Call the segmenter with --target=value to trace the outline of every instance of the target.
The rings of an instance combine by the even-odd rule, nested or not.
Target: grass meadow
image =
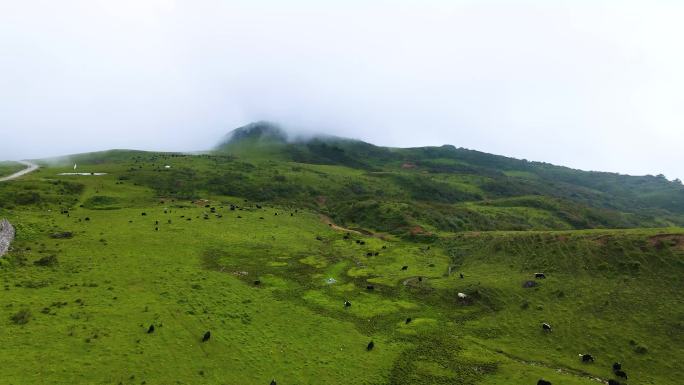
[[[2,384],[268,384],[275,378],[278,384],[535,384],[539,378],[566,385],[593,385],[611,378],[611,363],[620,361],[629,376],[628,384],[679,385],[684,354],[684,308],[681,303],[684,286],[684,230],[676,228],[617,230],[508,231],[443,233],[418,243],[395,235],[360,232],[331,226],[314,208],[283,204],[265,204],[208,191],[191,199],[164,196],[142,183],[120,178],[131,166],[115,162],[84,164],[85,172],[107,172],[102,176],[57,176],[71,167],[50,166],[1,187],[4,198],[27,195],[24,201],[0,209],[0,215],[16,225],[17,236],[11,252],[0,260],[0,355]],[[582,365],[577,353],[592,353],[597,362]],[[553,332],[542,332],[541,323],[551,323]],[[547,279],[534,280],[534,272],[545,272]],[[538,213],[527,214],[541,221],[551,220]],[[537,287],[523,288],[525,281],[536,281]],[[202,342],[204,332],[211,331],[211,340]]]

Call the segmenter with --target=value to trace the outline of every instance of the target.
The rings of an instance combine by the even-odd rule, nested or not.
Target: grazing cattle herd
[[[620,378],[626,380],[627,376],[626,372],[622,370],[622,364],[616,361],[612,366],[612,371],[615,376]],[[579,354],[581,362],[586,364],[595,362],[595,358],[590,354]],[[470,304],[470,298],[466,293],[458,292],[457,297],[461,304]],[[532,279],[524,282],[523,287],[530,288],[540,285]],[[541,324],[543,332],[551,332],[553,329],[549,323],[545,322]],[[204,343],[211,339],[211,331],[206,331],[200,340]],[[534,279],[547,279],[545,272],[537,272],[533,274]],[[536,385],[553,385],[550,381],[543,379],[539,379]],[[375,345],[374,341],[370,341],[366,346],[366,350],[370,352],[374,349]],[[624,385],[614,379],[608,379],[608,385]],[[155,327],[152,323],[147,330],[147,334],[153,334],[155,331]],[[244,210],[236,205],[230,205],[230,211]],[[366,257],[378,256],[380,252],[367,252]],[[345,300],[343,304],[344,308],[349,308],[352,304],[349,300]],[[155,231],[159,231],[159,220],[154,220]],[[375,289],[375,285],[368,284],[365,289],[372,291]],[[355,243],[359,245],[365,245],[365,241],[356,239]],[[254,287],[262,284],[260,280],[253,280]],[[405,318],[405,324],[412,323],[412,317]],[[215,207],[210,207],[211,213],[218,215]],[[347,232],[344,236],[345,240],[351,239],[351,235]],[[401,266],[402,271],[408,270],[408,265]],[[461,271],[459,278],[464,280],[464,275]],[[147,216],[147,212],[142,212],[140,216]],[[270,384],[276,385],[276,381],[274,378]],[[90,217],[85,217],[84,221],[90,221]],[[417,277],[417,281],[422,281],[422,277]],[[322,241],[322,237],[316,237],[317,240]],[[206,213],[203,218],[208,219]],[[256,205],[257,208],[262,208],[260,205]],[[386,250],[386,245],[381,247]],[[163,212],[168,213],[167,208]],[[237,219],[242,218],[238,214]],[[179,217],[183,218],[186,216],[182,215]],[[291,217],[295,214],[291,212]],[[170,218],[167,223],[171,223]],[[132,219],[129,223],[133,223]],[[261,216],[260,219],[265,219]],[[191,221],[191,218],[186,219]]]

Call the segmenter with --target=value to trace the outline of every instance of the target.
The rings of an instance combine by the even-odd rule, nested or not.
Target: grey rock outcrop
[[[0,256],[4,255],[8,250],[12,241],[14,240],[15,234],[15,230],[11,223],[5,219],[1,219],[0,222]]]

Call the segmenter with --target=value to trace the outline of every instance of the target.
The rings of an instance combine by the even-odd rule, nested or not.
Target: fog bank
[[[230,129],[258,120],[276,121],[286,128],[361,139],[378,145],[413,146],[450,144],[488,152],[586,169],[684,178],[684,111],[681,91],[684,87],[684,51],[678,48],[684,32],[684,4],[672,1],[588,1],[566,2],[530,1],[309,1],[129,0],[51,1],[0,2],[0,159],[34,158],[114,148],[127,148],[174,151],[211,149]]]

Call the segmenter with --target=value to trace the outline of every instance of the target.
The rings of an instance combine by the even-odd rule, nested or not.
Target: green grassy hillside
[[[617,228],[679,226],[684,225],[684,187],[679,180],[670,182],[661,175],[636,177],[602,172],[588,172],[542,163],[503,157],[451,146],[400,149],[379,147],[359,141],[332,137],[315,137],[304,140],[294,137],[289,140],[281,129],[268,123],[256,123],[238,129],[217,149],[218,153],[234,156],[236,161],[247,162],[271,174],[280,173],[279,178],[290,177],[291,185],[308,187],[308,191],[293,191],[292,187],[263,195],[251,190],[254,199],[272,199],[310,201],[323,196],[327,201],[326,208],[336,220],[368,226],[380,224],[382,231],[402,232],[415,226],[423,226],[435,231]],[[312,179],[304,179],[295,171],[303,171],[298,165],[303,163],[309,166],[303,170],[317,172],[324,180],[312,187]],[[257,191],[271,190],[273,180],[252,180]],[[410,205],[413,209],[401,215],[392,213],[394,207]],[[364,221],[362,217],[369,207],[375,211],[372,221]],[[295,163],[292,169],[276,167]],[[278,159],[278,165],[267,163]],[[315,165],[328,167],[311,169]]]
[[[682,213],[640,197],[648,187],[656,195],[677,197],[677,184],[646,178],[644,189],[621,192],[622,175],[597,187],[586,174],[555,188],[541,171],[509,169],[499,164],[462,159],[464,169],[427,170],[425,150],[385,149],[338,138],[290,143],[275,134],[263,132],[240,138],[252,142],[239,149],[236,141],[212,153],[196,155],[115,150],[43,162],[41,169],[12,182],[0,183],[0,215],[16,225],[17,237],[9,254],[0,259],[0,326],[2,384],[268,384],[275,378],[278,384],[535,384],[542,377],[556,384],[587,385],[612,378],[611,363],[619,360],[628,374],[627,384],[679,384],[679,363],[684,361],[684,307],[681,303],[684,271],[684,230],[679,227],[612,229],[608,227],[671,226]],[[463,150],[444,149],[431,158],[432,167],[454,167],[457,161],[441,153]],[[612,193],[615,208],[591,199]],[[581,364],[577,353],[593,354],[595,363]],[[620,206],[622,198],[639,200],[641,207]],[[79,172],[107,175],[68,176],[76,162]],[[572,188],[586,192],[577,198],[567,194]],[[536,185],[550,185],[546,191],[527,191]],[[545,272],[547,279],[534,279],[534,272]],[[552,325],[552,332],[542,331],[544,321]],[[204,332],[211,331],[210,341],[202,342]]]

